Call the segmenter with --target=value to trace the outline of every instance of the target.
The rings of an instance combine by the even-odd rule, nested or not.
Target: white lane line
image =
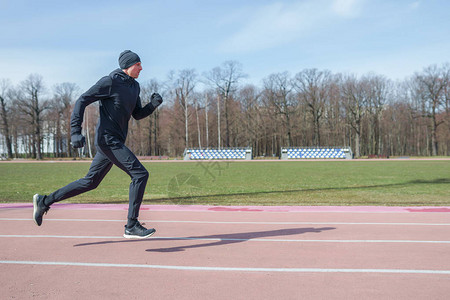
[[[68,239],[123,239],[124,241],[128,241],[122,236],[76,236],[56,235],[0,235],[0,238],[47,238]]]
[[[311,243],[414,243],[437,244],[450,244],[450,241],[416,240],[323,240],[301,239],[281,239],[247,238],[224,238],[216,237],[218,238],[188,237],[154,237],[150,240],[182,240],[205,241],[234,241],[239,242],[243,241],[266,242],[295,242],[300,243],[304,242]],[[46,238],[69,239],[122,239],[127,242],[122,236],[76,236],[54,235],[0,235],[0,238]]]
[[[241,224],[284,225],[380,225],[413,226],[450,226],[450,223],[396,223],[374,222],[272,222],[268,222],[234,221],[215,221],[175,220],[142,220],[142,222],[151,223],[181,223],[204,224]],[[92,219],[46,219],[43,221],[76,222],[126,222],[123,220]],[[32,221],[32,218],[0,218],[0,221]]]
[[[170,270],[204,271],[221,271],[244,272],[275,272],[298,273],[384,273],[407,274],[423,274],[446,275],[450,275],[450,270],[428,270],[406,269],[343,269],[321,268],[255,268],[233,267],[212,267],[190,266],[162,265],[132,264],[100,263],[65,262],[28,261],[15,261],[1,260],[0,264],[36,265],[59,266],[99,267],[131,268],[163,269]]]

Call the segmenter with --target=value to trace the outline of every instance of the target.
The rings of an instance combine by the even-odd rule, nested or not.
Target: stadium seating
[[[239,159],[248,160],[252,158],[252,148],[224,148],[222,149],[185,149],[184,156],[184,160],[233,160]]]
[[[351,149],[347,148],[282,148],[282,159],[351,159]]]

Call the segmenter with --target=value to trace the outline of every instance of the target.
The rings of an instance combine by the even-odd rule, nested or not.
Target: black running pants
[[[148,172],[133,153],[123,144],[117,144],[112,147],[97,147],[97,153],[94,158],[89,170],[86,176],[67,185],[48,195],[44,201],[46,205],[49,205],[94,189],[98,186],[114,164],[128,174],[131,178],[131,182],[129,188],[129,201],[128,220],[136,220],[139,215],[139,211],[149,174]]]

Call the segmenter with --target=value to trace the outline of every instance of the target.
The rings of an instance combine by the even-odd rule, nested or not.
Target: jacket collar
[[[110,76],[113,78],[117,77],[121,78],[124,82],[128,82],[130,83],[135,81],[135,79],[126,74],[122,69],[119,68],[111,72]]]

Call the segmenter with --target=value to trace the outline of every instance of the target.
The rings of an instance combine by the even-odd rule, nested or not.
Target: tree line
[[[226,61],[221,65],[201,74],[194,69],[172,71],[165,80],[153,79],[141,84],[141,99],[144,104],[149,103],[152,92],[159,92],[164,98],[164,104],[148,118],[140,121],[131,119],[127,144],[137,155],[180,157],[186,148],[252,147],[254,157],[280,157],[281,147],[351,147],[355,157],[368,156],[450,156],[450,64],[431,65],[403,80],[394,82],[382,75],[370,73],[360,76],[349,74],[333,73],[327,70],[305,69],[293,75],[287,72],[273,73],[264,78],[260,86],[243,83],[246,76],[240,63],[236,61]],[[75,83],[60,83],[48,90],[41,75],[33,74],[14,87],[8,79],[0,79],[0,115],[1,143],[4,156],[10,158],[26,157],[40,159],[44,157],[72,157],[80,155],[95,156],[94,137],[98,110],[95,103],[86,109],[83,130],[88,142],[82,153],[76,152],[70,145],[70,116],[75,101],[82,92]]]

